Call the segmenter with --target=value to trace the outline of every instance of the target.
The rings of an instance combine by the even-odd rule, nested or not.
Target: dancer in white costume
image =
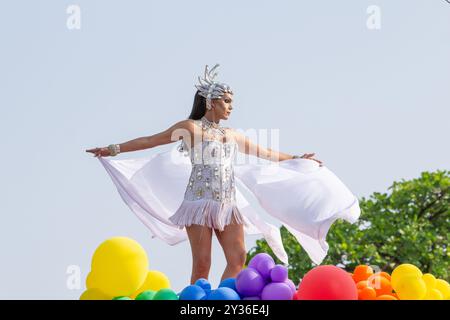
[[[267,213],[279,220],[296,238],[315,264],[320,264],[327,254],[328,246],[326,239],[327,232],[334,221],[340,218],[353,223],[358,219],[360,212],[358,200],[338,178],[318,160],[313,158],[314,154],[290,155],[254,144],[245,136],[233,129],[222,127],[218,122],[228,119],[232,108],[233,92],[227,84],[215,81],[217,64],[210,70],[206,65],[204,77],[199,79],[192,112],[188,120],[180,121],[165,131],[151,136],[138,138],[121,144],[112,144],[107,147],[86,150],[98,158],[112,179],[124,201],[137,216],[151,231],[153,237],[158,237],[172,246],[189,238],[193,259],[191,284],[199,278],[208,278],[211,261],[211,238],[214,231],[224,251],[228,263],[221,280],[236,276],[245,263],[246,253],[243,234],[262,234],[275,254],[283,263],[288,264],[288,257],[282,243],[279,228],[263,220],[249,204],[249,200],[242,191],[246,190],[261,206]],[[114,160],[103,158],[121,153],[151,148],[182,139],[180,147],[145,158]],[[237,151],[271,161],[263,164],[257,163],[235,164]]]

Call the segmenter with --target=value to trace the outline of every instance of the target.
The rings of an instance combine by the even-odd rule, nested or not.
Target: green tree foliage
[[[450,217],[450,171],[443,171],[439,170],[435,172],[422,172],[419,178],[405,181],[395,182],[388,189],[388,193],[375,192],[368,198],[360,198],[361,215],[358,221],[354,224],[339,220],[335,222],[328,233],[327,240],[330,246],[327,256],[322,263],[336,265],[343,267],[351,273],[358,264],[366,264],[379,267],[383,271],[391,273],[396,266],[403,263],[410,263],[417,266],[425,273],[431,273],[441,279],[449,280],[449,263],[450,253],[447,248],[450,241],[449,223]],[[297,283],[303,275],[315,266],[293,236],[289,233],[285,227],[281,227],[281,233],[284,245],[290,260],[289,271],[289,277]],[[259,252],[266,252],[272,255],[277,263],[281,263],[275,256],[264,239],[260,239],[252,249],[248,252],[247,261]]]

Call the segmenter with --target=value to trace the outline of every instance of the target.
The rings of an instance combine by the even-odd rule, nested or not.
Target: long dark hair
[[[199,94],[199,90],[198,89],[195,95],[192,109],[188,119],[197,120],[201,119],[205,114],[206,112],[206,98],[202,96]],[[188,155],[187,150],[187,148],[184,142],[184,140],[183,139],[177,149],[180,152],[184,152],[185,157],[186,156]]]
[[[197,91],[194,98],[193,106],[191,112],[191,113],[188,118],[189,119],[197,120],[201,119],[201,117],[205,115],[206,111],[206,98],[202,96],[199,94],[199,90],[197,90]]]

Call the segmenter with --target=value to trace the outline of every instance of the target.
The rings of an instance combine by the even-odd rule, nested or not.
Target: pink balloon
[[[331,265],[325,265],[321,266],[318,266],[308,272],[303,278],[299,286],[298,293],[297,295],[299,300],[357,300],[358,296],[357,287],[349,273],[338,267]]]
[[[267,284],[264,288],[261,294],[261,300],[292,300],[293,296],[293,293],[291,289],[287,284],[279,282],[272,282],[274,283]]]
[[[236,284],[235,282],[237,292],[242,296],[247,297],[254,296],[258,296],[261,292],[264,287],[265,283],[264,279],[262,277],[257,270],[252,268],[248,267],[239,272],[236,278]]]

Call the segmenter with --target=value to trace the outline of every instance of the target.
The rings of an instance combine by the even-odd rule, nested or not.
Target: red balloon
[[[323,266],[318,266],[308,272],[303,278],[298,288],[297,295],[299,300],[358,300],[358,293],[356,285],[353,279],[347,272],[340,268],[332,265],[325,265]]]

